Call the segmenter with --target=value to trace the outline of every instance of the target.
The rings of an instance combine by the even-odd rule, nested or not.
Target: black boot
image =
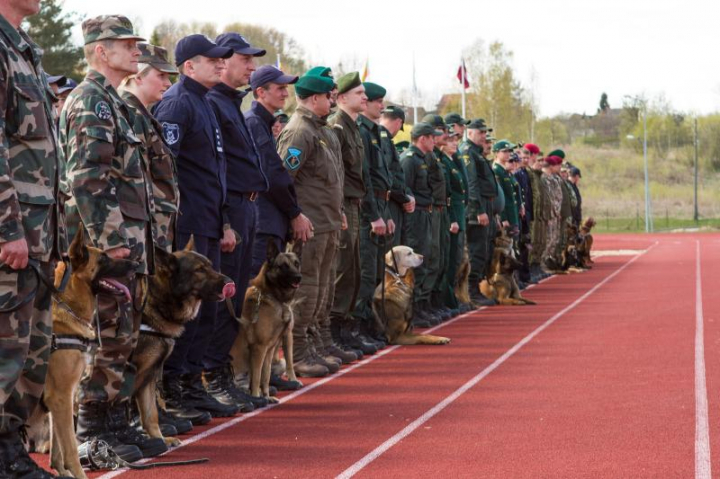
[[[24,427],[17,431],[4,433],[0,434],[0,477],[5,478],[40,479],[50,479],[54,478],[63,479],[69,479],[69,476],[56,476],[39,467],[31,458],[28,454],[23,444],[23,440],[27,438]]]
[[[344,351],[354,354],[359,361],[364,357],[364,353],[359,349],[354,348],[347,344],[344,340],[341,333],[343,326],[343,321],[332,318],[330,330],[333,341],[336,345]]]
[[[204,374],[207,384],[208,393],[224,404],[223,400],[227,395],[232,399],[234,404],[238,407],[239,412],[246,413],[252,412],[258,407],[264,407],[268,404],[266,398],[254,398],[237,387],[234,382],[234,375],[231,364],[227,364],[226,366],[207,370]]]
[[[270,381],[270,385],[275,387],[279,391],[292,391],[300,389],[303,385],[297,381],[287,380],[280,376],[279,375],[271,374]]]
[[[350,321],[343,321],[341,324],[341,328],[340,333],[342,342],[352,348],[360,350],[365,355],[372,355],[376,353],[378,349],[374,344],[366,341],[359,335],[357,330],[354,328],[354,324]]]
[[[109,422],[109,404],[101,402],[90,402],[92,403],[80,404],[79,409],[76,436],[80,444],[97,439],[105,441],[116,454],[124,460],[128,462],[134,462],[143,458],[143,453],[136,445],[122,443],[111,430]]]
[[[165,437],[170,437],[177,436],[178,432],[174,425],[166,422],[161,421],[159,416],[160,412],[159,405],[158,408],[158,423],[161,434]],[[138,432],[142,433],[146,432],[142,425],[139,412],[135,406],[133,406],[132,411],[132,418],[130,423]]]
[[[162,438],[152,438],[139,432],[135,428],[130,425],[130,421],[128,415],[128,401],[111,405],[108,414],[108,423],[110,431],[114,433],[118,440],[124,444],[136,446],[141,452],[144,458],[154,457],[167,451],[168,448]]]
[[[188,405],[198,410],[208,412],[214,417],[229,417],[238,413],[239,409],[235,404],[234,399],[223,391],[216,391],[216,395],[211,395],[204,387],[201,374],[187,374],[182,376],[182,393],[183,401]]]
[[[184,420],[189,420],[193,426],[205,425],[211,421],[212,417],[210,413],[206,411],[201,411],[191,406],[183,399],[181,377],[163,377],[162,384],[162,390],[167,412],[177,419]]]
[[[167,425],[175,428],[177,434],[187,434],[193,430],[193,425],[191,421],[187,419],[181,419],[175,416],[164,409],[159,405],[159,404],[157,405],[158,413],[158,419],[161,426]]]

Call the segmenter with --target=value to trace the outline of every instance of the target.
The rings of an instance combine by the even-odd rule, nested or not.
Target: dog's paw
[[[449,338],[441,338],[441,340],[438,344],[444,345],[445,344],[449,344],[451,341],[451,339]]]
[[[279,404],[280,400],[277,397],[273,396],[266,396],[266,398],[270,404]]]
[[[176,447],[182,445],[181,441],[177,438],[173,437],[165,437],[164,440],[165,444],[169,447]]]

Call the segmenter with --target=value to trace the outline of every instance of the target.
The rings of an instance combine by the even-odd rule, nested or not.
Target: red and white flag
[[[457,78],[458,80],[464,87],[466,89],[470,87],[470,83],[469,83],[467,71],[464,60],[462,60],[461,64],[458,69],[457,74]]]

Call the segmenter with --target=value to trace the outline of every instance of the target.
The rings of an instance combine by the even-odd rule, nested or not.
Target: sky
[[[481,39],[487,44],[498,40],[514,53],[513,67],[522,85],[529,86],[533,76],[541,116],[552,116],[561,113],[595,113],[602,93],[607,92],[611,107],[620,107],[625,95],[664,96],[675,109],[690,113],[704,114],[720,110],[720,26],[720,0],[503,0],[492,2],[485,0],[464,0],[428,2],[397,0],[365,0],[361,2],[314,0],[263,0],[256,9],[252,3],[233,0],[158,0],[124,0],[107,7],[110,2],[93,0],[65,0],[65,9],[91,17],[99,14],[118,13],[140,20],[139,31],[149,37],[154,26],[164,20],[214,22],[220,27],[233,22],[251,23],[275,28],[294,38],[304,50],[312,66],[356,63],[358,70],[368,58],[369,80],[387,87],[388,99],[397,101],[412,88],[414,59],[417,83],[423,105],[433,107],[444,93],[460,93],[460,85],[455,77],[463,50]],[[80,40],[81,30],[78,24],[75,35]]]

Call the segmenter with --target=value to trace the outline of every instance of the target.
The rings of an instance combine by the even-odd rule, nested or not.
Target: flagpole
[[[281,56],[279,52],[277,55],[277,65],[276,65],[278,69],[281,69]]]
[[[462,116],[464,120],[466,117],[466,94],[465,90],[466,78],[466,71],[464,61],[464,59],[461,55],[461,87],[462,109]]]
[[[415,64],[415,60],[414,51],[413,54],[413,112],[414,110],[413,119],[413,124],[416,124],[418,120],[417,119],[417,92],[416,77]]]

